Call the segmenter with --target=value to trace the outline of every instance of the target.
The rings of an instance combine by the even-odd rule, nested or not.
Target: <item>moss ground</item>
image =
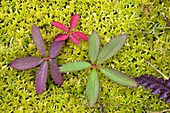
[[[159,111],[170,108],[170,104],[167,104],[163,101],[158,100],[158,95],[154,96],[150,94],[150,90],[146,90],[142,87],[135,89],[127,88],[112,82],[101,74],[99,75],[100,81],[100,95],[96,104],[93,109],[88,106],[84,91],[87,82],[88,70],[71,73],[63,75],[64,82],[61,87],[56,86],[52,80],[48,77],[47,86],[43,94],[39,95],[36,93],[34,85],[37,68],[24,71],[18,71],[8,66],[14,59],[19,57],[34,56],[41,57],[40,53],[37,52],[32,40],[31,33],[31,28],[35,23],[40,29],[47,48],[49,48],[49,46],[56,35],[63,32],[51,25],[51,21],[53,20],[61,22],[68,26],[71,16],[77,12],[80,16],[79,25],[74,29],[81,31],[89,35],[93,29],[97,31],[101,37],[101,47],[105,45],[112,37],[121,33],[127,33],[129,37],[125,45],[116,55],[103,64],[110,68],[114,68],[128,74],[132,77],[136,77],[146,73],[159,77],[163,77],[143,61],[147,60],[166,75],[170,77],[170,30],[166,29],[167,26],[162,15],[163,11],[170,19],[170,4],[169,0],[89,0],[68,0],[26,0],[25,2],[22,0],[1,0],[0,5],[0,68],[0,111],[5,113],[12,112],[16,113],[23,112],[27,113],[34,112],[40,113],[45,112],[70,113],[87,112],[91,113],[92,112],[99,113],[99,104],[102,103],[104,108],[104,112],[125,113],[138,113],[154,111]],[[87,55],[88,43],[82,41],[80,46],[75,45],[69,41],[62,49],[61,54],[56,59],[59,65],[70,61],[89,60]],[[153,30],[154,26],[157,26],[155,30]]]

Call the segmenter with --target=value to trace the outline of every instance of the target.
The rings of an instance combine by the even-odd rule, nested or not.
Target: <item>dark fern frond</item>
[[[162,78],[158,78],[152,75],[149,75],[149,76],[146,74],[142,75],[140,77],[136,77],[135,80],[136,82],[142,86],[143,86],[147,89],[152,89],[152,94],[155,94],[153,95],[159,94],[159,98],[160,100],[162,99],[166,99],[166,103],[169,103],[170,101],[170,80],[168,79],[169,80],[165,80]]]

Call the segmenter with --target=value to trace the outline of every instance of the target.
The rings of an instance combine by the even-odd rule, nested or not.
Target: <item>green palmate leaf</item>
[[[91,64],[87,62],[70,62],[65,64],[64,64],[60,67],[60,71],[63,72],[71,72],[81,70],[87,68],[91,66]]]
[[[105,75],[110,79],[113,81],[118,83],[122,85],[133,87],[137,87],[137,83],[132,79],[128,76],[118,71],[109,69],[107,68],[100,68],[101,72]]]
[[[97,73],[95,69],[93,69],[88,77],[88,80],[86,88],[86,93],[90,107],[93,107],[97,100],[99,92],[99,81]]]
[[[126,34],[122,34],[112,39],[111,40],[101,51],[99,54],[98,58],[97,59],[97,64],[101,64],[102,63],[106,60],[113,56],[117,51],[121,49],[121,48],[125,42],[128,36]]]
[[[93,30],[91,35],[90,36],[88,42],[89,44],[88,49],[89,47],[88,52],[89,56],[92,63],[94,63],[95,62],[99,52],[100,38],[98,34],[98,33]]]

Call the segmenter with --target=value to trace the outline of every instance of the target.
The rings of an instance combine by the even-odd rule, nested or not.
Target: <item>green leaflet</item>
[[[100,68],[101,72],[105,75],[110,79],[113,81],[118,83],[122,85],[133,87],[137,87],[137,83],[132,79],[128,76],[118,71],[109,69],[107,68]]]
[[[98,33],[93,30],[91,35],[90,36],[88,42],[89,44],[88,49],[89,47],[88,52],[89,56],[92,63],[94,63],[95,62],[99,52],[100,38],[98,34]]]
[[[63,72],[71,72],[81,70],[87,68],[91,66],[91,64],[87,62],[70,62],[65,64],[64,64],[60,67],[60,71]]]
[[[99,92],[99,81],[97,73],[95,69],[93,69],[88,77],[88,80],[86,88],[86,95],[88,99],[88,104],[89,102],[90,107],[93,107],[97,100]]]
[[[125,42],[127,38],[127,35],[126,34],[122,34],[112,39],[111,40],[101,51],[99,54],[98,58],[97,59],[97,64],[101,64],[102,63],[106,60],[113,56],[117,51],[121,49],[121,48]]]

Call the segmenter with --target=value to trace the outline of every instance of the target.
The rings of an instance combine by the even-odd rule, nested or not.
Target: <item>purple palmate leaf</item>
[[[63,41],[56,41],[54,40],[51,45],[50,50],[50,58],[55,58],[63,45]]]
[[[23,58],[19,58],[13,61],[10,65],[12,67],[18,70],[24,70],[32,68],[37,66],[44,61],[42,58],[32,57],[27,57]]]
[[[44,61],[41,65],[37,73],[36,74],[35,85],[36,83],[35,88],[36,86],[36,90],[40,95],[42,93],[45,87],[48,74],[48,62],[46,61]]]
[[[59,71],[59,67],[57,65],[56,61],[53,59],[48,60],[50,61],[50,66],[51,76],[55,83],[59,85],[62,85],[63,82],[61,72]]]
[[[170,101],[170,86],[169,88],[170,84],[170,80],[168,80],[164,81],[162,78],[158,78],[152,75],[149,76],[146,74],[139,77],[137,77],[135,78],[136,82],[137,82],[141,85],[145,87],[147,89],[152,89],[152,94],[160,94],[159,98],[160,100],[162,99],[166,99],[166,103],[169,103]]]
[[[44,56],[46,56],[45,48],[43,40],[39,29],[36,25],[33,25],[32,30],[32,35],[34,43],[36,46],[38,50],[39,52],[40,50],[40,53]]]

